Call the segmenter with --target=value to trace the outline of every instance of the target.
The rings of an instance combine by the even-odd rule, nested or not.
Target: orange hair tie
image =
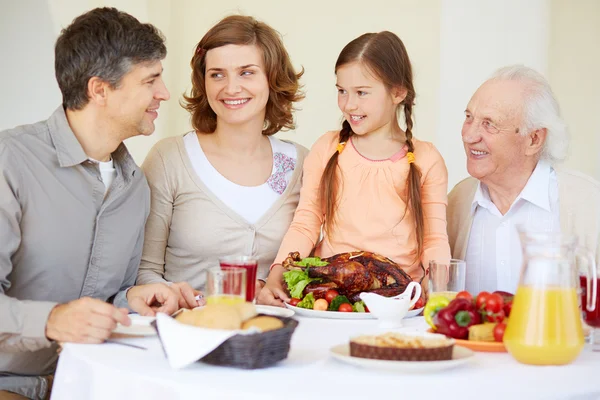
[[[406,155],[408,163],[410,164],[415,162],[415,157],[413,152],[408,152]]]
[[[346,144],[346,142],[341,142],[337,145],[336,149],[339,154],[341,154],[344,149],[344,148]]]

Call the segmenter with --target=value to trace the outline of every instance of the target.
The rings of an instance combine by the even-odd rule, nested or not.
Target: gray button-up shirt
[[[45,327],[49,313],[55,305],[86,296],[112,302],[119,307],[128,307],[124,291],[135,283],[143,244],[144,225],[149,212],[149,187],[143,174],[122,143],[112,155],[117,174],[106,196],[98,164],[89,160],[68,124],[62,105],[45,121],[0,132],[0,372],[28,375],[43,375],[53,372],[57,358],[56,345],[45,338]]]

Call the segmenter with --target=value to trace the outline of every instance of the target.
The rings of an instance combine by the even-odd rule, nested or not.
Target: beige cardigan
[[[258,278],[265,278],[291,222],[299,200],[302,177],[303,163],[308,150],[296,143],[297,157],[296,166],[286,190],[265,214],[254,224],[250,224],[228,207],[211,192],[197,175],[188,156],[182,135],[161,140],[150,151],[142,166],[151,189],[151,207],[145,230],[145,240],[137,284],[186,281],[196,288],[203,288],[205,280],[205,268],[218,265],[219,256],[230,255],[253,255],[259,259]]]
[[[597,268],[600,263],[600,183],[588,176],[579,172],[559,168],[555,168],[557,177],[559,196],[559,215],[562,232],[575,233],[578,237],[579,243],[590,251],[595,257]],[[478,185],[478,179],[469,177],[457,184],[449,194],[447,211],[448,233],[453,258],[464,259],[473,220],[471,209],[472,202]]]

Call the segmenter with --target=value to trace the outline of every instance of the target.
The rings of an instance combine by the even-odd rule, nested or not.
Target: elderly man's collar
[[[537,164],[535,168],[521,192],[514,201],[512,206],[522,199],[531,203],[547,211],[551,211],[549,196],[550,177],[552,170],[552,166],[547,161],[542,159]],[[473,215],[479,205],[487,209],[491,209],[493,203],[486,185],[479,181],[471,206],[471,215]]]

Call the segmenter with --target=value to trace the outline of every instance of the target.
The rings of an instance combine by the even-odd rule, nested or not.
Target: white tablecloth
[[[208,399],[279,400],[382,399],[482,399],[560,399],[583,400],[600,399],[600,353],[593,353],[586,348],[575,362],[566,366],[530,366],[519,364],[507,354],[477,353],[469,364],[441,372],[422,374],[403,374],[366,369],[342,363],[328,355],[332,346],[347,342],[350,337],[374,329],[378,321],[370,320],[357,321],[298,318],[300,324],[294,334],[288,359],[271,368],[249,371],[197,363],[182,370],[171,370],[156,337],[130,339],[126,341],[148,347],[146,351],[113,344],[89,345],[66,344],[61,354],[54,382],[52,400],[82,399],[99,400],[115,399],[140,400]],[[422,317],[405,320],[406,330],[426,330],[426,325]]]

